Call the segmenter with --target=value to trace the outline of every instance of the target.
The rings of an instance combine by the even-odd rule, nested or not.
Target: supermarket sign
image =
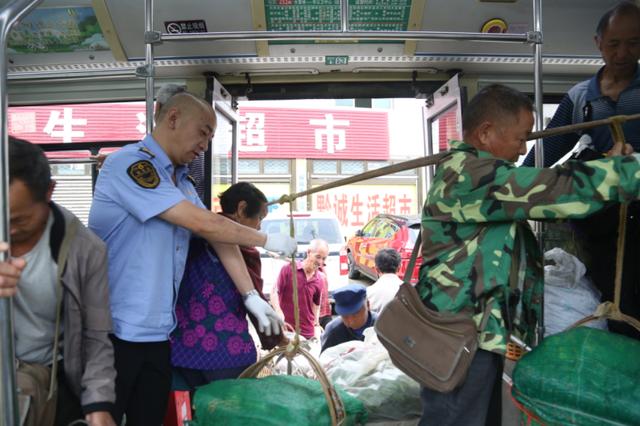
[[[238,137],[240,158],[257,158],[375,159],[387,160],[389,152],[388,117],[386,111],[357,108],[327,108],[321,109],[262,107],[242,107],[239,112]],[[84,142],[137,141],[144,137],[146,116],[144,102],[126,102],[122,103],[76,104],[23,107],[9,107],[8,128],[11,135],[39,144]]]

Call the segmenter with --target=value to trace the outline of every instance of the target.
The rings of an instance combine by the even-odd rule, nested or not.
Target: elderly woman
[[[188,260],[178,296],[175,312],[178,324],[171,336],[171,358],[178,382],[181,378],[185,382],[173,387],[181,388],[185,385],[192,390],[211,381],[238,377],[241,372],[256,361],[256,348],[248,330],[247,314],[241,295],[211,247],[203,239],[195,238],[191,241]],[[263,193],[251,183],[241,182],[233,185],[220,195],[222,214],[246,226],[259,229],[261,220],[267,213],[267,200]],[[261,266],[259,252],[253,247],[240,247],[255,288],[262,297]],[[270,349],[280,342],[283,336],[260,336],[263,348]]]

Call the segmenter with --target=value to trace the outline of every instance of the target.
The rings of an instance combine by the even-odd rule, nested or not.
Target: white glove
[[[275,252],[279,252],[286,256],[291,256],[297,250],[297,245],[296,240],[286,234],[268,233],[264,248],[266,250]]]
[[[281,325],[282,323],[279,316],[271,306],[258,295],[257,291],[253,290],[243,296],[245,308],[254,315],[258,322],[259,331],[265,333],[268,337],[272,334],[280,334]]]

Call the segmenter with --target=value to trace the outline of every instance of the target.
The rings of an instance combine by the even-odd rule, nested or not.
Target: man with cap
[[[364,341],[364,335],[363,333],[366,328],[373,326],[376,319],[377,315],[369,310],[369,304],[367,300],[367,296],[366,287],[361,284],[349,284],[338,289],[332,294],[335,301],[335,310],[340,316],[331,321],[326,327],[324,332],[321,337],[321,353],[328,348],[348,341],[357,340]]]

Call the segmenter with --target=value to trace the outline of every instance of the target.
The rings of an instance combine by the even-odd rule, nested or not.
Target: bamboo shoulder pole
[[[284,195],[277,200],[271,201],[268,205],[277,204],[283,204],[301,197],[343,186],[382,176],[417,168],[436,164],[448,153],[445,151],[433,155],[410,160],[366,172],[346,178],[338,180],[293,194]],[[588,129],[604,125],[612,125],[634,120],[640,119],[640,114],[624,115],[614,116],[607,119],[598,120],[559,127],[538,132],[529,133],[528,140],[541,139],[547,137]]]

